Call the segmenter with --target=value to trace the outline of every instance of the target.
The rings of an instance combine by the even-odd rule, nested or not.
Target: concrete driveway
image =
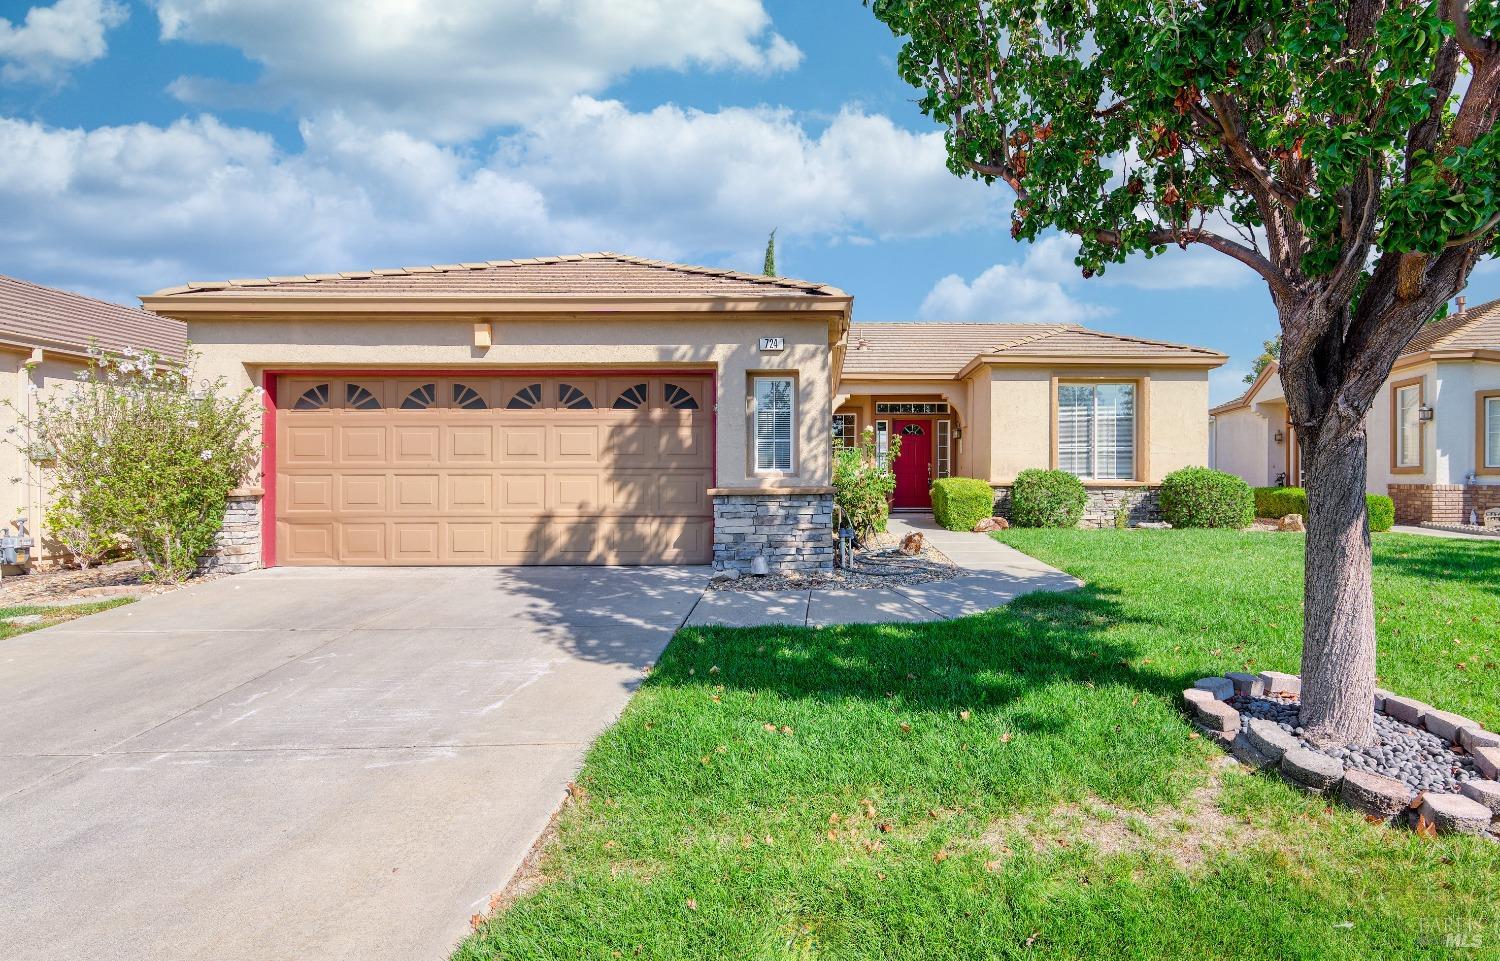
[[[219,580],[0,643],[0,959],[77,958],[244,961],[443,959],[520,861],[559,803],[588,743],[616,717],[638,680],[697,602],[710,572],[703,568],[278,570]]]

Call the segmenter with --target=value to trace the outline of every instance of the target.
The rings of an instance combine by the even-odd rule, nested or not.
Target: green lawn
[[[134,598],[115,598],[92,602],[54,607],[31,605],[19,605],[0,607],[0,640],[93,614],[132,602]],[[44,620],[28,624],[15,624],[5,623],[6,619],[39,614]]]
[[[1429,839],[1368,824],[1356,814],[1221,764],[1222,754],[1192,734],[1175,703],[1179,690],[1200,675],[1238,668],[1297,669],[1300,537],[1222,532],[1010,531],[1002,539],[1085,578],[1089,586],[1073,594],[1032,596],[991,614],[926,626],[681,631],[618,724],[593,747],[579,780],[587,794],[563,812],[533,890],[483,924],[455,958],[952,958],[1111,957],[1338,958],[1493,957],[1500,946],[1500,846],[1472,838]],[[1500,545],[1385,535],[1376,540],[1383,682],[1394,689],[1500,724],[1495,624],[1500,623]]]

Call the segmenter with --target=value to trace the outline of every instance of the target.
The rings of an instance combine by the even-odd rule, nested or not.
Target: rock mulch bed
[[[1302,790],[1334,796],[1371,817],[1392,822],[1404,820],[1421,830],[1500,835],[1500,735],[1486,730],[1478,722],[1379,690],[1374,702],[1376,741],[1367,747],[1319,750],[1306,740],[1298,723],[1300,679],[1294,675],[1266,671],[1259,674],[1237,673],[1199,680],[1182,694],[1198,728],[1224,745],[1236,759],[1256,769],[1273,770]]]
[[[31,604],[77,603],[148,593],[160,589],[141,580],[142,566],[138,561],[124,560],[84,570],[62,569],[39,571],[6,577],[0,581],[0,606]]]
[[[930,583],[950,579],[962,572],[947,556],[926,544],[917,556],[901,552],[897,536],[888,533],[878,535],[867,545],[855,551],[852,566],[825,571],[807,572],[777,572],[761,576],[736,574],[730,570],[716,574],[709,585],[712,589],[765,592],[813,589],[874,589]]]

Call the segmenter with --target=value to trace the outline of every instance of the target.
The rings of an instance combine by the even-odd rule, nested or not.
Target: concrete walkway
[[[442,961],[512,874],[559,804],[588,744],[612,721],[701,594],[711,572],[705,568],[472,568],[464,569],[275,569],[209,582],[0,643],[0,957],[8,961],[96,958],[118,961]]]
[[[1081,586],[1082,582],[983,534],[947,531],[937,526],[930,514],[896,514],[888,527],[897,536],[920,530],[932,545],[965,571],[950,580],[917,585],[863,590],[811,589],[784,592],[706,591],[689,617],[688,625],[736,626],[785,625],[814,627],[850,623],[922,622],[950,619],[1002,606],[1022,594],[1043,590],[1067,590]]]
[[[1457,531],[1448,531],[1412,525],[1398,525],[1391,527],[1391,533],[1397,533],[1431,537],[1472,540],[1494,542],[1500,542],[1500,538],[1495,535],[1479,534]]]

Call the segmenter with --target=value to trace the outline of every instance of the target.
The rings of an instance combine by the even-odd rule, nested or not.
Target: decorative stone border
[[[1194,727],[1214,739],[1235,758],[1255,770],[1273,770],[1301,790],[1332,796],[1372,817],[1392,823],[1429,824],[1441,833],[1500,834],[1500,735],[1486,730],[1478,722],[1378,689],[1373,710],[1430,733],[1469,755],[1483,776],[1463,783],[1460,793],[1416,792],[1400,780],[1346,766],[1338,758],[1303,748],[1297,738],[1267,719],[1245,717],[1227,701],[1237,695],[1289,700],[1300,695],[1301,680],[1295,675],[1269,671],[1257,674],[1237,673],[1200,679],[1182,693],[1183,701],[1192,714]]]
[[[714,518],[713,541],[713,564],[716,570],[750,573],[755,558],[764,557],[771,572],[810,572],[831,570],[834,564],[833,493],[831,488],[789,490],[711,490]]]
[[[1430,521],[1424,521],[1417,525],[1424,529],[1453,533],[1461,533],[1500,538],[1500,527],[1488,527],[1481,525],[1473,525],[1462,523],[1446,523]]]

